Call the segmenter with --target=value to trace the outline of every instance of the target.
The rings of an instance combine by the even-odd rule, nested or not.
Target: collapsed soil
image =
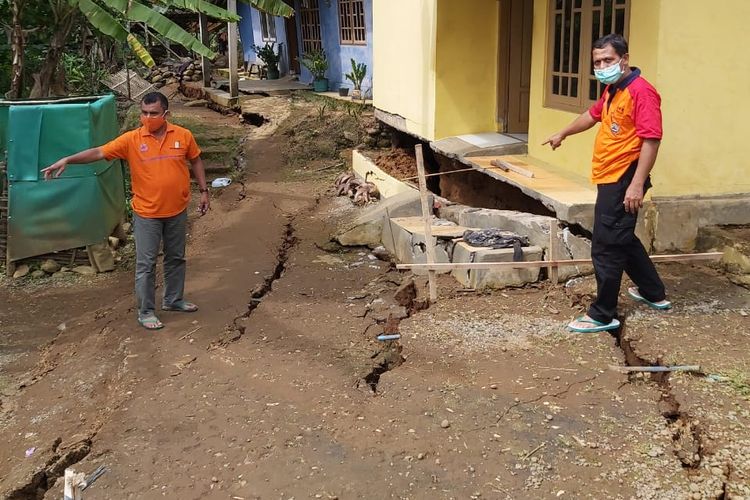
[[[439,302],[401,321],[399,342],[380,343],[375,338],[387,328],[375,315],[408,277],[363,249],[332,248],[328,242],[334,228],[358,215],[348,199],[330,197],[329,181],[318,174],[296,181],[289,173],[300,167],[283,161],[289,138],[282,130],[249,131],[243,147],[243,177],[224,191],[214,192],[213,211],[200,219],[191,211],[187,296],[201,307],[196,314],[163,313],[164,331],[147,332],[135,324],[130,273],[119,273],[65,287],[1,289],[0,410],[0,498],[59,498],[62,486],[58,477],[66,466],[89,473],[103,464],[109,469],[85,494],[86,498],[667,498],[741,498],[750,496],[750,406],[747,389],[750,292],[729,283],[723,274],[702,266],[660,265],[676,308],[660,314],[622,299],[621,314],[626,326],[620,339],[607,334],[571,335],[563,331],[565,322],[585,309],[596,285],[590,276],[551,289],[543,284],[488,293],[466,292],[448,276],[439,277]],[[644,363],[701,364],[701,374],[677,374],[665,379],[626,375],[608,367],[626,363],[623,343]],[[417,277],[418,298],[424,298],[425,280]]]
[[[383,151],[366,151],[365,154],[372,159],[377,166],[391,176],[397,179],[402,179],[411,178],[413,180],[417,175],[416,159],[414,155],[401,148],[393,148]]]

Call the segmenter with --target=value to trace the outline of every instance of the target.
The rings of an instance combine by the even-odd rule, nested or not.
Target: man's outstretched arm
[[[567,137],[587,130],[594,126],[597,122],[591,115],[589,111],[585,111],[561,131],[549,137],[542,145],[550,144],[551,148],[554,150],[560,146],[563,140]]]
[[[104,155],[102,149],[99,147],[94,147],[80,152],[70,156],[65,157],[59,160],[52,165],[42,170],[45,179],[49,179],[53,177],[57,178],[64,172],[67,165],[70,164],[85,164],[90,163],[104,159]]]

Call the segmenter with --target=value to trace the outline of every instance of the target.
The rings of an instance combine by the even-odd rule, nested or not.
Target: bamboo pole
[[[229,77],[230,97],[233,99],[238,98],[239,92],[238,59],[238,49],[237,22],[227,22],[227,33],[229,68]],[[237,0],[227,0],[227,10],[232,14],[237,14]]]
[[[428,204],[428,194],[425,175],[422,145],[418,143],[415,147],[417,163],[420,197],[422,213],[424,225],[427,261],[428,265],[435,265],[435,249],[433,244],[432,231],[432,211]],[[429,298],[431,303],[437,300],[437,295],[436,272],[434,269],[428,269]]]
[[[557,219],[550,221],[550,230],[549,249],[548,247],[549,255],[548,260],[553,263],[557,258],[557,238],[558,228]],[[559,272],[558,266],[550,265],[548,268],[549,279],[553,285],[557,285],[559,281]]]
[[[453,263],[398,264],[396,269],[416,269],[441,271],[480,269],[511,268],[523,268],[562,267],[583,265],[592,263],[591,259],[571,259],[569,260],[553,260],[506,262]],[[678,262],[711,261],[719,260],[723,257],[723,252],[710,252],[706,253],[661,255],[654,255],[650,257],[653,262]]]

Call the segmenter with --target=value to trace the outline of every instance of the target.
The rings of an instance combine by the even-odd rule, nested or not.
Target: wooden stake
[[[455,263],[411,264],[398,264],[396,269],[427,269],[448,271],[453,270],[486,269],[505,268],[530,268],[575,266],[593,263],[590,259],[571,259],[567,260],[503,262]],[[721,260],[723,252],[710,252],[706,253],[662,255],[655,255],[650,257],[653,262],[683,262]]]
[[[423,155],[422,144],[415,145],[421,206],[424,223],[425,240],[426,246],[427,265],[435,265],[435,250],[432,237],[432,211],[428,204],[428,194],[426,182]],[[437,294],[436,271],[433,269],[428,269],[429,301],[434,303],[437,299]]]
[[[85,474],[81,473],[77,473],[72,469],[65,469],[64,476],[64,500],[82,500],[82,490],[81,485],[85,480]]]
[[[549,247],[548,249],[549,253],[548,260],[551,262],[556,260],[557,235],[558,231],[557,219],[550,222],[550,232]],[[551,264],[548,268],[548,272],[549,278],[553,286],[559,284],[559,278],[558,267]]]

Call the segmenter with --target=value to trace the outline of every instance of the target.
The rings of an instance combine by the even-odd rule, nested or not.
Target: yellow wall
[[[436,112],[435,135],[437,139],[462,134],[496,131],[496,121],[498,60],[498,12],[499,4],[497,0],[472,0],[469,7],[467,3],[454,0],[437,0],[436,61]]]
[[[725,0],[713,4],[700,0],[632,0],[629,40],[631,64],[642,68],[643,76],[655,86],[662,97],[664,137],[653,175],[655,187],[652,194],[657,196],[708,195],[750,192],[750,164],[741,145],[746,142],[750,128],[746,119],[750,114],[750,102],[747,97],[750,67],[740,55],[749,38],[745,20],[750,19],[750,2],[743,0]],[[530,109],[529,154],[545,161],[582,175],[589,175],[593,141],[596,129],[568,138],[561,148],[554,152],[541,146],[541,142],[575,118],[576,114],[545,108],[543,102],[549,0],[534,0],[534,38],[532,58],[532,87]]]
[[[435,0],[377,0],[372,2],[373,9],[373,102],[375,107],[389,113],[401,116],[405,119],[407,131],[429,140],[435,139],[435,35],[437,6]]]

